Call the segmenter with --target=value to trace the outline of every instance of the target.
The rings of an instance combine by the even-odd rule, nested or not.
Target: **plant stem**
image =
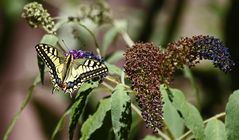
[[[171,140],[168,136],[163,133],[162,131],[158,130],[158,134],[164,139],[167,140]]]
[[[130,48],[134,45],[134,43],[129,36],[128,33],[124,32],[126,31],[122,31],[120,32],[124,40]]]
[[[134,45],[134,41],[131,39],[126,31],[120,27],[119,26],[117,22],[116,21],[112,21],[113,26],[114,26],[118,29],[124,40],[126,44],[130,47],[132,47]]]
[[[209,118],[203,122],[204,125],[210,121],[214,119],[217,119],[225,116],[226,114],[227,113],[224,112],[220,113],[210,118]],[[190,129],[189,131],[188,131],[177,140],[183,140],[187,138],[192,132]]]
[[[103,85],[111,91],[115,90],[114,89],[113,87],[108,84],[104,82],[101,84]]]
[[[207,120],[204,121],[204,125],[205,124],[214,119],[217,119],[225,116],[226,114],[227,113],[223,112],[221,113],[220,113],[212,117],[207,119]]]
[[[121,77],[121,82],[124,86],[125,84],[124,77],[125,79],[125,74],[122,70]]]
[[[108,76],[104,78],[108,80],[111,82],[116,84],[120,84],[121,83],[115,80],[116,79],[109,77],[111,76]],[[127,85],[123,84],[123,86],[129,89],[131,88]]]

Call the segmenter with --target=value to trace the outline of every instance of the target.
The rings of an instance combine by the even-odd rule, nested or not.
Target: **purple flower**
[[[67,52],[63,55],[65,55],[65,57],[69,55],[69,54],[73,55],[74,59],[85,58],[98,60],[98,61],[102,62],[103,60],[100,56],[96,55],[93,53],[88,51],[76,50],[72,50],[68,52]]]
[[[217,67],[221,70],[226,73],[232,70],[232,68],[235,64],[233,60],[231,59],[231,55],[230,55],[227,47],[226,49],[222,41],[218,39],[213,37],[214,36],[201,36],[201,37],[194,41],[194,45],[200,48],[198,53],[200,57],[200,59],[205,59],[212,60],[215,67]]]
[[[190,38],[186,37],[172,43],[169,43],[166,50],[165,49],[165,54],[168,58],[163,61],[164,65],[172,70],[173,74],[175,69],[181,68],[183,65],[187,65],[191,67],[200,62],[198,61],[204,59],[210,60],[213,62],[214,66],[226,73],[232,70],[232,68],[235,64],[230,55],[229,52],[228,48],[226,48],[221,40],[213,37],[214,36],[209,36],[197,35],[199,36],[194,36]],[[174,66],[175,68],[171,68],[171,66]],[[175,65],[172,64],[177,64]],[[172,76],[167,76],[170,77]]]

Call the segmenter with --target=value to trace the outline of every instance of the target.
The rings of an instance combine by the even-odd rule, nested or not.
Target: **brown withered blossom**
[[[187,66],[191,67],[198,63],[199,61],[198,47],[194,46],[194,40],[198,38],[199,37],[194,37],[190,38],[186,37],[184,38],[182,38],[179,40],[168,44],[166,50],[164,50],[164,58],[162,62],[160,62],[162,66],[163,70],[162,70],[163,72],[161,76],[165,78],[164,79],[163,83],[168,84],[172,81],[173,77],[173,75],[176,69],[180,69],[183,68],[183,65],[187,65]]]
[[[156,132],[158,127],[160,130],[162,127],[162,102],[159,87],[160,84],[162,79],[161,80],[162,69],[160,64],[159,66],[159,62],[161,62],[163,58],[163,55],[158,47],[151,43],[137,43],[132,47],[134,48],[130,48],[126,51],[125,58],[126,58],[125,71],[129,77],[132,81],[132,87],[138,94],[136,95],[137,101],[142,111],[142,116],[146,122],[146,126],[151,128]]]

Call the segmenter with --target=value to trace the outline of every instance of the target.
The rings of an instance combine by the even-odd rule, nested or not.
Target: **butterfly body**
[[[81,84],[90,80],[97,77],[103,77],[108,73],[108,69],[104,63],[94,59],[90,59],[84,58],[76,59],[75,60],[74,55],[70,54],[66,56],[65,56],[56,49],[53,47],[46,44],[39,44],[35,47],[39,56],[45,63],[49,69],[51,79],[54,86],[54,88],[61,89],[66,93],[71,93],[76,90],[81,86]]]

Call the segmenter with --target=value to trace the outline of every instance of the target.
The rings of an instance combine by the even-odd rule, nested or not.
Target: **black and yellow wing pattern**
[[[66,56],[63,55],[60,51],[53,47],[49,45],[45,44],[39,44],[35,46],[37,53],[39,56],[45,63],[49,69],[49,70],[54,88],[58,88],[62,89],[65,93],[71,93],[76,90],[81,86],[81,84],[95,78],[101,78],[107,75],[108,71],[108,69],[105,64],[101,61],[94,59],[84,58],[74,59],[74,56],[70,54]]]

